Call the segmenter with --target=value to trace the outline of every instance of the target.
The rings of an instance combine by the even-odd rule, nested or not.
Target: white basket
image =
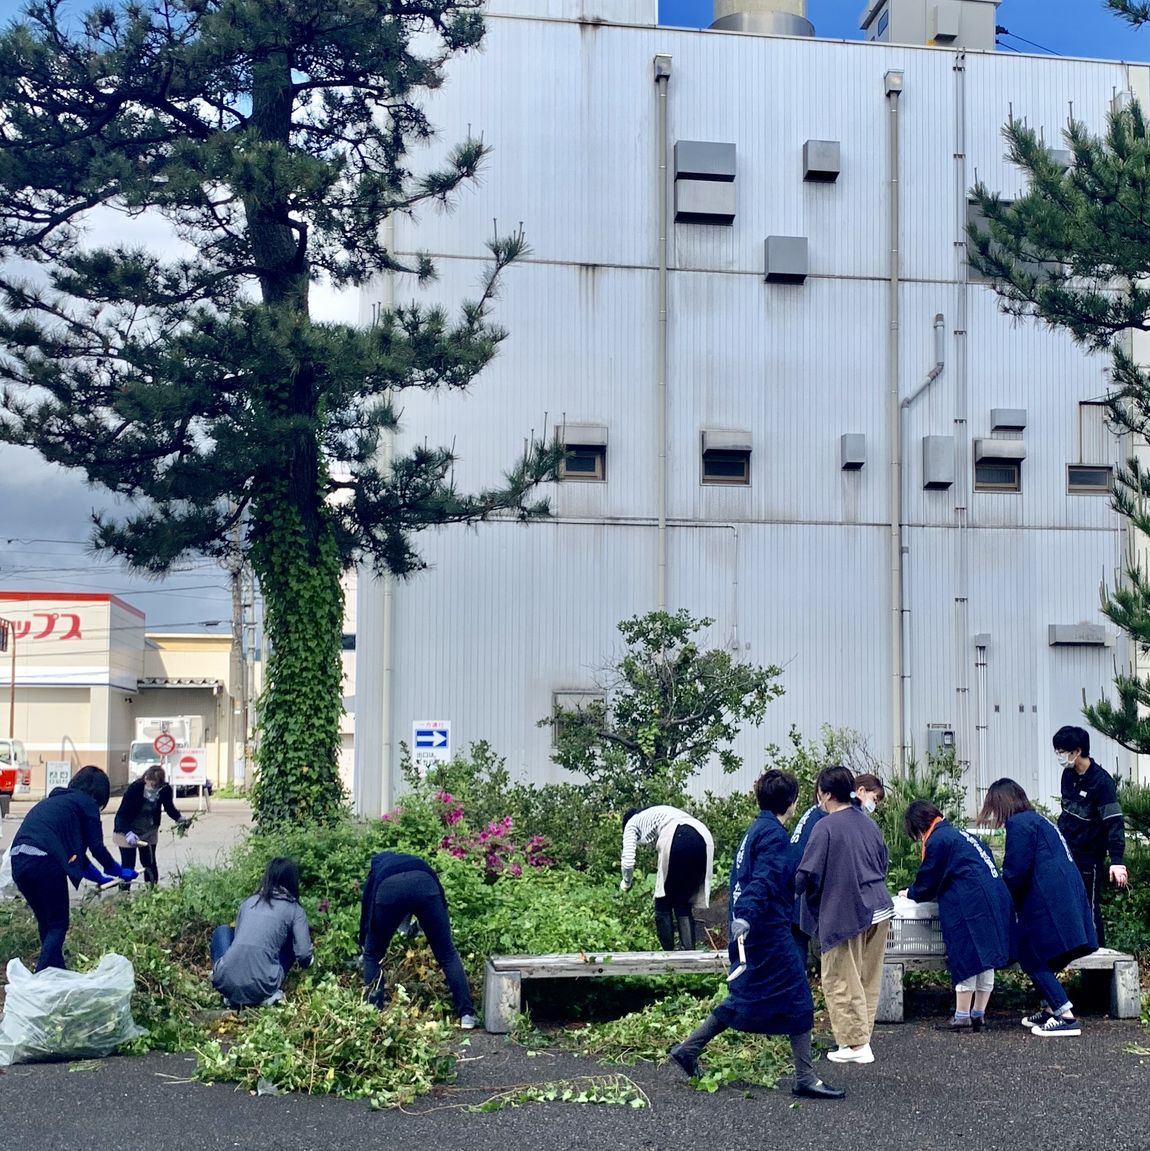
[[[940,921],[937,917],[908,919],[898,918],[891,920],[891,926],[886,946],[886,954],[894,956],[906,955],[945,956],[945,950]]]

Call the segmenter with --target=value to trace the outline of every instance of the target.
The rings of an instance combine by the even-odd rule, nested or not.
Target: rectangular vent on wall
[[[733,224],[736,213],[735,177],[736,173],[736,148],[734,144],[702,141],[677,141],[674,148],[675,220],[680,223],[705,223],[727,225]]]

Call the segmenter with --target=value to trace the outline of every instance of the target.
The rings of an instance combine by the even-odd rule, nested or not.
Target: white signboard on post
[[[169,777],[168,782],[175,787],[184,786],[201,786],[207,782],[206,749],[190,749],[177,752],[169,757],[167,773]]]
[[[411,751],[412,757],[422,775],[430,765],[449,762],[453,754],[451,735],[451,722],[442,720],[413,721]]]
[[[70,761],[48,761],[46,765],[45,786],[45,793],[50,794],[52,790],[58,787],[66,788],[71,780],[72,770]]]

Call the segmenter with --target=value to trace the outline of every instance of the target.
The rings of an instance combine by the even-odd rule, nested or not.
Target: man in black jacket
[[[1061,810],[1058,826],[1080,872],[1091,904],[1099,946],[1104,946],[1104,931],[1101,913],[1102,894],[1107,876],[1119,887],[1127,886],[1128,874],[1124,862],[1124,821],[1113,777],[1090,757],[1089,734],[1081,727],[1063,726],[1054,734],[1052,742],[1058,760],[1063,769],[1061,781]],[[1109,872],[1106,868],[1107,854],[1110,859]]]

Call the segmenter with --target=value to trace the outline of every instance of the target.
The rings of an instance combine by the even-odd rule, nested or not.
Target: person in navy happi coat
[[[792,813],[798,793],[797,781],[788,773],[772,770],[764,773],[754,785],[761,812],[744,836],[737,852],[730,880],[730,957],[733,978],[728,982],[728,996],[685,1041],[670,1048],[670,1062],[691,1077],[699,1075],[698,1058],[707,1043],[728,1028],[748,1032],[790,1036],[796,1071],[793,1093],[805,1098],[840,1099],[846,1092],[829,1087],[814,1075],[811,1058],[812,998],[805,972],[791,934],[795,863],[789,838],[782,821]]]
[[[1007,966],[1013,961],[1011,944],[1014,916],[1012,898],[990,853],[973,836],[947,822],[933,802],[918,799],[909,805],[903,819],[906,832],[922,844],[922,863],[906,896],[916,902],[937,902],[949,973],[955,986],[956,1004],[954,1017],[944,1029],[955,1031],[981,1031],[997,968]]]
[[[1043,1008],[1022,1020],[1037,1035],[1048,1037],[1081,1035],[1081,1026],[1056,975],[1066,964],[1097,949],[1097,940],[1089,901],[1080,873],[1058,828],[1033,810],[1024,790],[1014,780],[1002,779],[990,785],[980,819],[1006,829],[1006,843],[1002,874],[1012,896],[1018,918],[1018,961],[1043,996]]]

